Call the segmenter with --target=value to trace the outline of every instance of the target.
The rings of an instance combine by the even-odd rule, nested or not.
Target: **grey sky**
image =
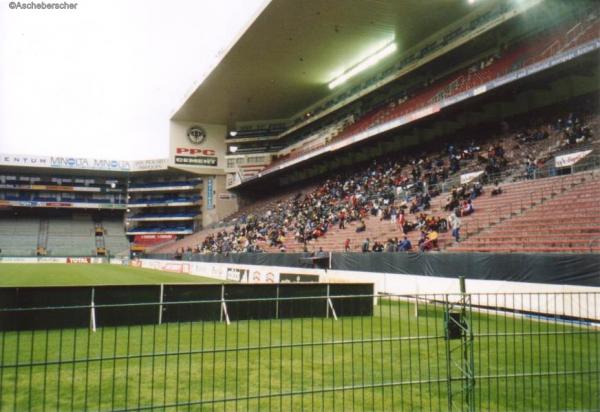
[[[166,157],[168,153],[168,118],[193,85],[206,75],[219,56],[265,4],[265,0],[66,0],[77,4],[76,10],[25,10],[8,8],[10,1],[0,0],[0,153],[79,156],[115,159],[138,159]]]

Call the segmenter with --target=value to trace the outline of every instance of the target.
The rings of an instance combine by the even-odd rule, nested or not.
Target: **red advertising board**
[[[176,239],[176,235],[162,234],[156,234],[150,235],[136,235],[134,238],[134,243],[140,245],[153,245]]]

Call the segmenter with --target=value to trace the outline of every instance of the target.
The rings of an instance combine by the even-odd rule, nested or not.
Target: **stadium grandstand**
[[[368,56],[358,57],[319,89],[310,82],[334,71],[335,52],[316,48],[302,26],[285,27],[290,47],[282,43],[283,33],[266,42],[260,35],[262,18],[286,18],[290,8],[269,7],[208,78],[190,96],[174,116],[175,121],[195,116],[227,124],[227,188],[239,197],[239,211],[203,231],[154,250],[159,253],[314,252],[320,248],[329,251],[397,251],[405,234],[413,251],[481,251],[581,252],[600,251],[594,204],[598,155],[598,55],[596,50],[600,24],[597,7],[591,2],[490,2],[474,7],[463,5],[468,13],[411,46],[399,27]],[[262,68],[240,64],[253,41],[260,42],[265,58],[271,53],[279,60],[265,82],[247,80]],[[224,102],[232,94],[248,97],[238,105],[226,104],[201,105],[204,96],[212,96],[226,77],[237,86],[219,92]],[[548,210],[566,203],[575,207],[571,215],[547,230],[539,228]],[[340,28],[326,35],[333,48],[342,42],[346,48],[351,42]],[[448,219],[454,211],[461,226],[458,242]],[[368,24],[349,11],[345,27]],[[312,12],[311,7],[297,6],[292,15]],[[258,117],[280,121],[250,120]],[[285,97],[276,93],[285,88]]]
[[[598,92],[597,51],[600,20],[595,3],[550,1],[448,2],[427,26],[411,27],[395,20],[427,14],[427,7],[415,5],[403,14],[390,5],[379,5],[365,21],[361,3],[333,19],[338,6],[307,3],[283,6],[274,1],[253,23],[208,76],[172,115],[169,159],[134,162],[77,158],[1,155],[0,198],[2,208],[0,247],[5,255],[48,255],[67,254],[88,255],[152,251],[160,253],[208,253],[343,250],[397,250],[405,234],[414,252],[433,235],[425,251],[494,251],[527,250],[545,252],[598,251],[600,234],[594,226],[593,191],[598,154]],[[546,209],[578,197],[580,190],[593,199],[577,207],[577,219],[528,236]],[[456,209],[461,226],[460,246],[452,237],[449,216]],[[289,15],[299,17],[279,28],[271,22],[289,20]],[[308,33],[303,19],[318,19]],[[249,57],[258,47],[263,57],[260,61]],[[475,213],[461,211],[466,200]],[[496,184],[504,195],[491,197]],[[528,192],[529,200],[517,195]]]
[[[592,0],[451,0],[445,1],[271,0],[220,56],[219,62],[184,98],[169,119],[168,158],[130,161],[2,154],[0,158],[0,263],[109,263],[103,273],[81,268],[75,283],[18,283],[32,274],[15,272],[16,281],[0,289],[0,340],[10,351],[0,351],[0,409],[33,410],[51,403],[56,410],[121,410],[170,409],[263,410],[600,411],[600,3]],[[60,277],[43,267],[43,276]]]
[[[129,256],[130,252],[141,252],[148,246],[170,241],[196,231],[201,225],[203,179],[196,175],[168,168],[165,160],[137,162],[138,172],[129,172],[134,162],[101,161],[96,159],[84,159],[5,155],[2,160],[6,165],[0,167],[0,247],[4,256],[20,257],[33,256],[59,257]],[[29,163],[36,166],[20,166],[19,163]]]

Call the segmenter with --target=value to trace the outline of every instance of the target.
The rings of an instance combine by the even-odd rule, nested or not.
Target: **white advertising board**
[[[242,283],[278,283],[282,274],[296,274],[317,275],[320,282],[374,282],[376,292],[394,295],[437,294],[451,294],[450,298],[458,300],[460,291],[458,278],[452,278],[416,275],[299,268],[289,267],[276,267],[253,265],[242,265],[223,263],[197,262],[141,259],[139,263],[141,267],[185,273],[226,281],[236,281]],[[559,293],[580,292],[600,292],[600,288],[550,284],[504,281],[467,279],[467,292],[472,294],[472,304],[570,316],[583,317],[600,320],[600,301],[594,302],[589,301],[591,295],[581,294],[559,295]],[[554,298],[550,295],[542,301],[536,298],[538,293],[557,294]]]

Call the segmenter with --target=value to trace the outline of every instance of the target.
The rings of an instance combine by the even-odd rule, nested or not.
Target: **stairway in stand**
[[[486,226],[485,217],[468,222],[471,226],[471,232],[465,241],[451,247],[449,251],[465,252],[600,252],[600,206],[600,173],[595,171],[575,174],[560,178],[541,179],[536,190],[545,193],[540,197],[532,195],[528,201],[527,191],[508,205],[512,212],[509,218],[492,220]],[[507,205],[503,195],[496,197],[500,202],[498,207],[506,209]],[[520,211],[520,205],[524,197],[525,205],[531,206]],[[472,231],[473,224],[477,224],[478,230]]]

